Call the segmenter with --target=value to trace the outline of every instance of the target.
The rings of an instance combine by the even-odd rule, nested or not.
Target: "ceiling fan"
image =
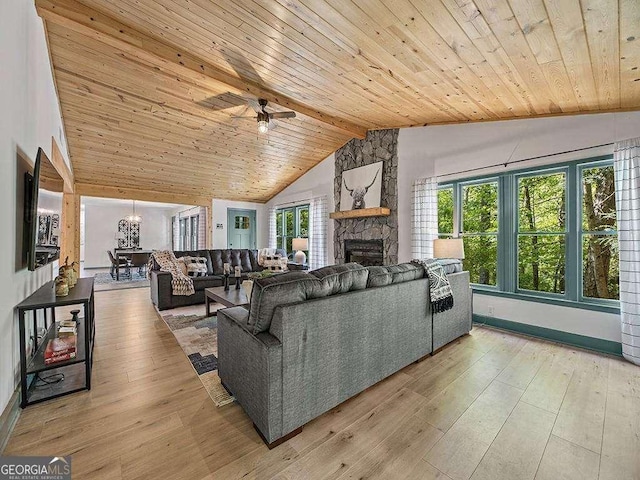
[[[258,114],[255,117],[251,116],[235,116],[231,118],[256,118],[259,133],[265,133],[277,127],[277,123],[273,120],[278,119],[296,118],[296,113],[292,111],[278,112],[267,112],[266,107],[269,102],[265,99],[258,99],[257,101],[250,98],[247,102],[251,108]]]

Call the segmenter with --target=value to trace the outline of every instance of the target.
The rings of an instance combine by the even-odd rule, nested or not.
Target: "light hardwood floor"
[[[178,344],[150,303],[147,288],[96,293],[97,328],[93,390],[27,408],[21,416],[4,454],[35,455],[41,454],[72,455],[74,479],[319,479],[323,478],[344,479],[577,479],[628,480],[640,478],[640,369],[619,359],[481,327],[426,360],[413,364],[306,425],[302,433],[271,452],[263,445],[247,416],[236,403],[218,409],[209,398]]]

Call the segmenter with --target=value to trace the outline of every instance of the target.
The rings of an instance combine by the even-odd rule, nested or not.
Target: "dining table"
[[[148,249],[134,248],[114,248],[114,255],[117,261],[116,272],[116,281],[119,281],[120,273],[120,259],[126,259],[127,263],[126,265],[123,265],[129,273],[130,271],[132,254],[151,254],[152,250]]]

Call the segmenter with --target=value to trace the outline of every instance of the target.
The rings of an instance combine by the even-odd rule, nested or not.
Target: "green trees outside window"
[[[462,233],[465,251],[465,267],[469,272],[473,283],[488,285],[497,285],[498,227],[498,185],[496,181],[467,185],[462,186]]]
[[[309,205],[301,205],[292,207],[276,209],[276,228],[277,248],[284,249],[291,260],[294,254],[292,247],[292,242],[294,238],[307,238],[309,234]],[[308,250],[304,252],[308,257]]]
[[[558,293],[564,293],[565,287],[566,205],[565,195],[566,187],[566,174],[562,172],[553,174],[519,177],[518,182],[518,289]]]
[[[583,271],[583,296],[592,298],[613,299],[619,299],[619,264],[614,179],[613,166],[599,166],[581,169],[582,195],[582,217],[581,240]]]
[[[440,185],[438,193],[438,232],[440,238],[463,237],[465,249],[464,268],[469,271],[473,283],[491,289],[514,294],[533,295],[572,301],[610,305],[619,298],[619,279],[618,246],[615,200],[614,175],[610,156],[593,160],[507,173],[487,178],[457,181]]]

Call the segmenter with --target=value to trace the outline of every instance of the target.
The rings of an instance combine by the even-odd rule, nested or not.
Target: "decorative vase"
[[[248,302],[250,302],[251,298],[251,294],[253,286],[253,280],[246,280],[242,282],[242,285],[246,294]]]
[[[76,285],[78,280],[79,276],[78,272],[76,270],[78,263],[74,261],[71,265],[71,274],[73,285],[74,286]]]
[[[55,293],[57,297],[61,297],[66,296],[69,294],[69,288],[67,280],[64,276],[59,275],[55,280]]]

